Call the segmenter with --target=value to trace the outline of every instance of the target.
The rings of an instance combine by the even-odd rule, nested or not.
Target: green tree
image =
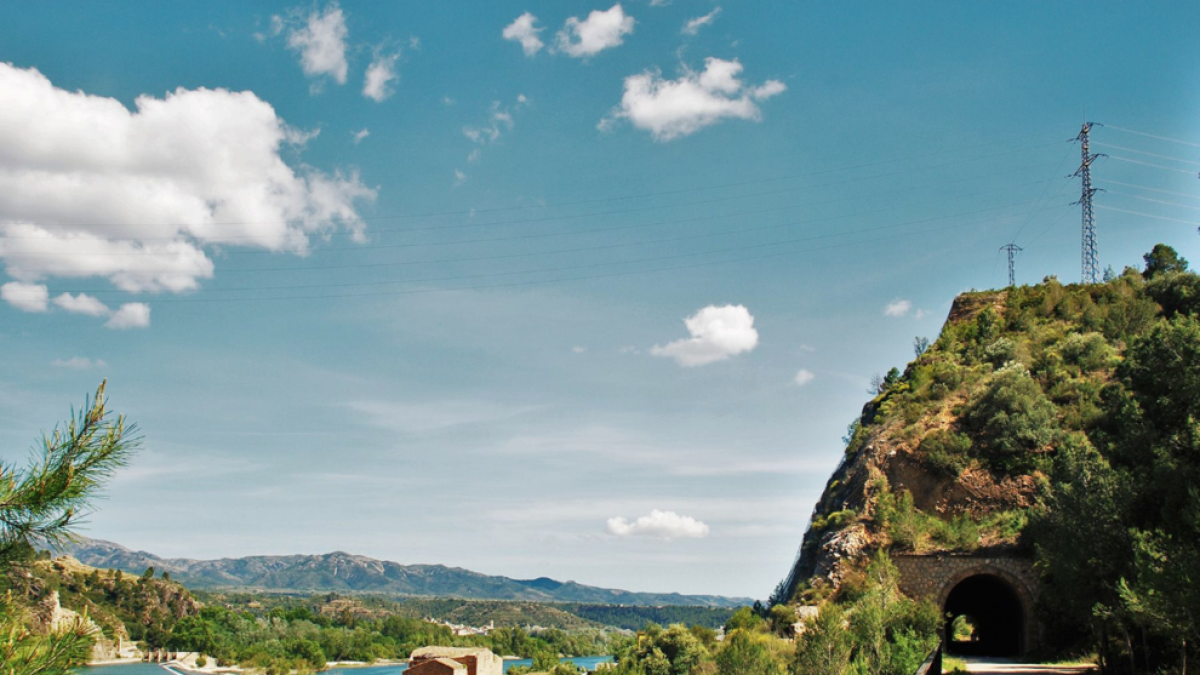
[[[1151,251],[1143,256],[1145,263],[1145,270],[1142,275],[1147,279],[1151,279],[1160,274],[1175,272],[1185,272],[1188,268],[1188,261],[1180,256],[1174,248],[1162,243],[1155,245]]]
[[[994,468],[1016,473],[1026,473],[1041,466],[1038,454],[1048,449],[1057,436],[1057,409],[1027,372],[1018,365],[1004,368],[997,372],[986,390],[971,405],[963,420],[965,426],[972,434],[975,446]]]
[[[110,418],[105,407],[104,388],[102,383],[96,393],[65,425],[42,438],[39,452],[25,468],[0,463],[0,573],[7,574],[31,540],[60,544],[71,538],[71,527],[88,509],[97,492],[117,468],[124,465],[138,444],[135,426],[126,424],[123,417]],[[58,675],[86,660],[92,643],[84,616],[69,628],[43,636],[34,635],[24,627],[22,612],[9,597],[0,598],[0,675]]]
[[[796,655],[794,665],[795,675],[845,675],[849,670],[852,653],[852,646],[849,635],[845,629],[845,611],[838,605],[832,602],[823,605],[817,617],[806,624],[806,630],[797,640]]]
[[[763,638],[741,630],[732,633],[716,657],[717,674],[722,675],[784,675],[786,670],[783,664],[776,660],[770,650],[763,642]]]

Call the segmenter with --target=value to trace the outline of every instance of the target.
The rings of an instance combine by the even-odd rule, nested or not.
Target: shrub
[[[964,417],[963,421],[983,459],[993,468],[1013,473],[1027,473],[1042,467],[1044,462],[1041,455],[1057,437],[1057,411],[1038,385],[1024,369],[1010,367],[998,371],[985,391],[972,402]]]
[[[919,446],[919,451],[924,455],[927,462],[937,473],[956,478],[969,465],[969,453],[971,449],[971,441],[966,435],[946,430],[938,429],[932,431],[923,438]]]
[[[1009,338],[1005,337],[1000,337],[988,345],[984,351],[984,360],[999,368],[1010,362],[1017,360],[1018,348],[1016,342]]]
[[[1111,366],[1115,356],[1115,350],[1108,344],[1103,335],[1096,333],[1087,333],[1083,334],[1071,334],[1064,339],[1059,349],[1063,362],[1079,367],[1082,372],[1094,372]]]

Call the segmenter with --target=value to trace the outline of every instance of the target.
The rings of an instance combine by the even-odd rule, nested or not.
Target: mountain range
[[[207,560],[163,558],[144,551],[135,551],[111,542],[94,539],[83,539],[61,551],[90,566],[117,569],[138,575],[151,566],[158,572],[169,572],[172,578],[191,588],[204,589],[253,589],[267,591],[365,593],[410,596],[427,596],[478,599],[644,606],[692,606],[737,607],[753,603],[751,599],[709,595],[687,595],[676,593],[647,593],[603,588],[545,578],[526,580],[487,575],[465,569],[440,565],[406,565],[338,551],[326,554],[259,556]]]

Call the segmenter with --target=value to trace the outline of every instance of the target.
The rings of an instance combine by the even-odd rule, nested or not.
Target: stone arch
[[[966,654],[996,656],[1015,656],[1025,653],[1036,643],[1034,609],[1034,595],[1020,577],[994,565],[980,564],[962,569],[945,578],[937,597],[937,603],[947,621],[945,636],[947,650]],[[972,642],[953,643],[951,633],[951,620],[960,615],[971,617],[978,632]]]
[[[1022,624],[1018,650],[1026,652],[1037,647],[1040,641],[1040,625],[1034,612],[1038,596],[1038,578],[1030,558],[1007,551],[995,552],[978,551],[973,553],[895,554],[893,560],[900,573],[900,589],[909,597],[932,601],[944,612],[951,593],[963,582],[974,577],[990,577],[1002,582],[1013,592],[1020,610],[1017,623]]]

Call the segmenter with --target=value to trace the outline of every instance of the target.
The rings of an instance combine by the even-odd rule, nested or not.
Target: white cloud
[[[672,511],[663,511],[654,508],[649,514],[639,517],[631,523],[623,517],[615,517],[607,519],[607,529],[609,533],[619,537],[631,537],[636,536],[665,539],[688,538],[705,538],[709,533],[710,529],[708,525],[692,517],[680,515]]]
[[[685,320],[685,324],[692,337],[675,341],[663,346],[655,346],[650,350],[653,355],[673,358],[681,365],[689,367],[699,366],[727,359],[732,356],[753,350],[758,344],[758,332],[753,328],[754,318],[745,306],[739,305],[707,306]]]
[[[356,132],[352,132],[353,140],[354,144],[358,144],[370,135],[368,128],[364,128]]]
[[[885,316],[894,317],[902,317],[908,314],[912,307],[911,301],[904,299],[897,299],[886,306],[883,312]]]
[[[179,88],[162,98],[139,96],[132,112],[115,99],[58,89],[39,71],[0,63],[0,88],[6,99],[0,109],[0,255],[11,277],[30,284],[48,277],[105,277],[121,291],[189,291],[214,274],[214,265],[203,248],[212,243],[306,254],[311,234],[330,235],[340,226],[362,241],[364,225],[356,210],[357,201],[373,199],[376,194],[355,175],[327,174],[309,167],[293,169],[280,156],[286,147],[300,147],[310,135],[291,129],[268,104],[250,92]]]
[[[705,26],[712,24],[721,11],[721,7],[716,7],[712,12],[702,16],[693,18],[686,21],[681,31],[682,34],[696,36],[700,29]]]
[[[635,20],[631,17],[626,15],[621,5],[617,4],[605,11],[593,10],[584,21],[575,16],[567,19],[563,27],[556,35],[556,46],[557,50],[577,58],[589,57],[606,49],[622,45],[624,36],[633,31]]]
[[[294,24],[289,30],[287,38],[288,47],[298,52],[303,72],[310,78],[329,76],[339,84],[346,84],[348,65],[345,54],[347,31],[344,14],[336,2],[327,5],[323,13],[314,9],[307,17],[298,21],[294,18],[289,21]],[[288,21],[277,16],[272,19],[277,34]]]
[[[687,70],[676,80],[665,80],[659,72],[650,70],[625,78],[622,103],[598,124],[601,130],[610,129],[618,120],[628,119],[635,127],[650,131],[656,141],[667,141],[688,135],[727,118],[761,120],[761,111],[757,103],[786,91],[786,86],[775,79],[758,86],[747,86],[738,77],[744,68],[738,60],[728,61],[709,56],[701,73]]]
[[[917,309],[914,315],[917,320],[922,319],[930,313],[928,310],[922,309]]]
[[[0,298],[22,311],[31,312],[46,312],[49,294],[45,285],[13,281],[0,286]]]
[[[65,368],[79,370],[89,370],[95,368],[103,368],[107,367],[106,362],[101,359],[97,359],[93,360],[85,357],[73,357],[69,359],[56,359],[50,363],[54,367]]]
[[[583,346],[572,346],[572,352],[576,354],[582,354],[587,352],[587,347]]]
[[[468,178],[467,174],[462,171],[458,169],[454,169],[454,178],[455,176],[454,185],[457,186],[462,185]]]
[[[798,386],[803,386],[815,379],[815,375],[810,371],[806,369],[800,369],[796,374],[793,381]]]
[[[487,424],[500,422],[538,410],[539,406],[517,405],[470,399],[421,402],[387,401],[358,401],[347,404],[349,408],[365,416],[367,423],[376,427],[404,434],[422,434],[465,425]]]
[[[364,96],[377,102],[381,102],[393,94],[395,89],[388,83],[398,79],[396,66],[400,53],[389,54],[378,54],[366,70],[362,92]]]
[[[147,328],[150,324],[150,306],[144,303],[126,303],[117,309],[106,323],[105,326],[110,329],[123,330],[137,328]]]
[[[537,20],[536,16],[529,12],[525,12],[510,24],[503,29],[502,35],[504,39],[519,42],[526,56],[532,57],[545,46],[538,34],[545,29],[534,26]]]
[[[500,101],[494,101],[489,108],[487,121],[483,124],[478,126],[464,126],[462,130],[463,135],[472,142],[482,146],[498,142],[506,132],[511,131],[515,125],[514,114],[530,104],[529,99],[523,94],[519,94],[511,107],[504,107]],[[482,153],[480,148],[473,148],[466,158],[468,163],[475,163],[480,160]],[[462,176],[457,182],[461,182],[466,176]]]
[[[73,296],[68,293],[62,293],[54,298],[53,303],[68,312],[96,316],[107,316],[110,311],[108,307],[95,297],[82,293]]]

